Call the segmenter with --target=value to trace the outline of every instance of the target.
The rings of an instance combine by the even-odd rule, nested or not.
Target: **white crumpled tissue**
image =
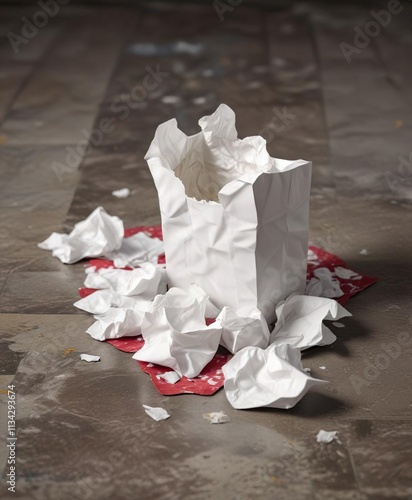
[[[322,323],[325,320],[335,320],[352,315],[335,300],[322,297],[316,297],[301,295],[293,295],[276,307],[277,321],[270,338],[270,343],[277,345],[286,343],[303,350],[313,346],[329,345],[335,341],[336,337],[329,328]]]
[[[95,315],[102,315],[107,313],[112,308],[117,308],[141,310],[147,310],[149,305],[151,304],[151,300],[142,298],[135,296],[130,297],[122,295],[109,289],[101,289],[103,290],[98,290],[74,303],[74,306],[80,309]]]
[[[164,244],[159,238],[152,238],[141,232],[124,239],[124,224],[117,216],[110,216],[102,207],[98,207],[84,220],[76,224],[73,230],[69,235],[60,233],[53,233],[45,240],[37,245],[41,248],[52,251],[52,255],[60,259],[63,263],[72,264],[87,257],[105,257],[114,261],[114,265],[119,268],[128,266],[135,267],[145,262],[157,263],[159,255],[164,254]]]
[[[150,262],[154,264],[158,263],[158,257],[164,253],[164,243],[158,238],[152,238],[141,232],[140,232],[123,239],[119,249],[108,253],[106,257],[113,261],[116,267],[121,268],[129,266],[133,268],[145,262]]]
[[[117,217],[108,215],[102,207],[98,207],[83,221],[77,223],[72,231],[69,235],[60,233],[52,233],[48,238],[38,245],[40,248],[52,251],[52,255],[60,259],[62,263],[70,264],[74,263],[86,257],[99,257],[120,248],[124,233],[124,229],[123,222]]]
[[[99,289],[109,289],[126,297],[135,296],[152,299],[158,294],[166,292],[166,272],[163,267],[149,263],[145,263],[138,268],[131,270],[126,270],[110,268],[106,269],[101,269],[97,272],[87,274],[84,284],[86,288]]]
[[[301,363],[301,355],[300,350],[287,344],[271,345],[265,350],[255,347],[247,347],[237,353],[233,357],[222,369],[225,379],[224,386],[227,398],[231,405],[237,409],[244,409],[260,407],[267,407],[287,409],[292,408],[312,387],[325,383],[324,381],[312,378],[304,370]]]
[[[234,353],[246,347],[251,346],[266,348],[269,342],[269,330],[265,319],[260,311],[256,308],[243,308],[235,311],[229,307],[224,307],[218,316],[216,321],[220,323],[222,327],[222,335],[220,344],[232,353]]]
[[[94,316],[95,321],[86,331],[90,336],[99,341],[118,338],[125,336],[136,336],[141,334],[141,330],[140,326],[146,311],[150,306],[150,302],[148,303],[140,303],[141,307],[137,309],[111,308],[104,314]]]
[[[145,313],[151,307],[153,298],[158,294],[166,292],[166,273],[163,267],[145,262],[141,267],[131,270],[124,270],[111,268],[107,269],[101,269],[97,272],[87,273],[85,283],[86,287],[98,290],[73,304],[81,309],[94,314],[95,323],[86,330],[93,338],[100,341],[134,335],[140,335],[141,331],[140,327]]]
[[[207,326],[205,322],[205,314],[208,297],[200,288],[197,293],[176,288],[172,288],[164,295],[157,295],[149,309],[145,314],[141,326],[141,331],[146,344],[132,357],[138,360],[157,364],[171,368],[179,374],[191,378],[196,377],[211,360],[216,352],[221,338],[221,327],[217,322]]]

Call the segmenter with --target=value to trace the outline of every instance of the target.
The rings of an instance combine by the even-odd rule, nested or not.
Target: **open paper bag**
[[[266,149],[266,141],[258,136],[238,139],[235,124],[235,114],[227,105],[221,105],[214,113],[199,120],[202,132],[188,137],[178,127],[175,119],[169,120],[158,127],[153,141],[146,156],[158,193],[162,222],[169,287],[187,288],[196,283],[205,291],[216,308],[215,314],[225,306],[233,308],[258,307],[270,323],[274,318],[276,305],[291,294],[304,292],[307,266],[309,200],[311,176],[311,163],[303,160],[290,161],[270,157]]]

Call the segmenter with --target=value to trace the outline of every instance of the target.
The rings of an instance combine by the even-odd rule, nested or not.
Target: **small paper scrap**
[[[336,279],[333,274],[328,268],[324,267],[320,267],[313,271],[313,276],[307,284],[305,294],[312,296],[334,298],[338,298],[344,295],[344,293],[341,288],[339,280]]]
[[[80,358],[82,361],[91,362],[97,362],[101,360],[100,356],[94,355],[85,354],[81,354],[80,357]]]
[[[123,189],[116,190],[112,192],[112,195],[118,198],[127,198],[130,194],[130,190],[127,188],[121,188]]]
[[[170,384],[174,384],[178,382],[181,378],[178,373],[177,373],[174,371],[169,371],[164,373],[156,376],[158,379],[162,379],[166,381],[166,382]]]
[[[166,410],[160,407],[151,407],[147,405],[143,405],[145,411],[150,417],[156,421],[160,421],[168,419],[170,416]]]
[[[316,439],[318,443],[323,443],[327,444],[331,442],[335,439],[337,439],[337,432],[339,431],[330,431],[320,430],[317,435]]]
[[[212,424],[221,424],[225,423],[230,422],[230,417],[223,412],[224,411],[218,411],[220,412],[215,412],[207,413],[203,414],[203,418],[207,419]]]

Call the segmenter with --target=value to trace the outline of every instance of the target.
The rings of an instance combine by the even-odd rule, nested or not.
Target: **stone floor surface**
[[[401,11],[347,63],[340,44],[354,44],[355,29],[373,20],[371,10],[387,9],[386,2],[362,3],[356,2],[326,3],[246,2],[225,12],[221,21],[213,3],[129,3],[124,6],[68,4],[15,53],[7,34],[22,32],[22,15],[32,20],[38,6],[0,6],[0,444],[1,498],[66,500],[107,499],[294,499],[412,499],[412,341],[401,346],[399,357],[381,365],[385,345],[412,336],[411,285],[412,211],[412,126],[411,5],[404,3]],[[332,327],[339,339],[332,346],[312,349],[303,355],[303,364],[329,383],[310,393],[293,410],[233,410],[221,390],[215,396],[160,396],[132,357],[84,334],[93,319],[72,306],[84,277],[84,263],[67,266],[35,246],[53,231],[69,230],[99,205],[125,221],[126,227],[160,223],[155,187],[143,158],[158,124],[175,116],[184,132],[196,133],[198,118],[211,113],[223,101],[237,111],[239,136],[262,134],[272,156],[313,160],[310,241],[342,257],[352,269],[378,278],[378,283],[349,301],[345,328]],[[17,394],[17,493],[7,492],[6,435],[7,385],[13,383]],[[159,423],[150,420],[141,404],[166,407],[172,418]],[[201,414],[222,409],[232,420],[224,425],[210,425]],[[315,439],[319,429],[338,430],[339,441],[320,446]],[[379,365],[378,375],[360,387],[353,382],[353,374],[363,378],[369,364]],[[81,351],[101,355],[101,363],[88,364],[78,361]],[[145,76],[156,70],[163,74],[156,85],[144,88]],[[132,193],[128,199],[116,199],[110,192],[128,186]],[[91,133],[95,144],[85,153],[83,140]],[[190,44],[179,50],[175,46],[180,41]]]

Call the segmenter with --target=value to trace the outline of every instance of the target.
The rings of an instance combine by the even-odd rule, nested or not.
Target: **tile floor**
[[[387,343],[412,334],[411,295],[412,199],[412,131],[411,5],[404,4],[388,25],[347,63],[339,44],[353,43],[354,29],[371,21],[371,9],[386,9],[386,4],[352,2],[325,3],[247,2],[225,13],[221,22],[212,3],[127,3],[128,7],[66,5],[15,54],[6,34],[22,32],[22,15],[32,19],[37,7],[3,5],[0,9],[0,366],[1,497],[5,499],[230,499],[412,499],[412,427],[411,366],[412,340],[369,385],[356,388],[350,375],[362,376],[368,362],[375,363]],[[304,355],[304,364],[330,383],[310,393],[291,411],[262,410],[234,411],[221,391],[211,398],[196,396],[164,397],[158,394],[131,356],[88,337],[84,332],[92,320],[72,307],[83,279],[83,263],[65,266],[35,245],[53,231],[68,230],[99,205],[124,219],[126,227],[160,222],[155,189],[143,159],[157,124],[175,116],[186,133],[196,132],[198,118],[213,111],[223,101],[237,111],[239,136],[263,134],[272,156],[311,159],[314,165],[311,211],[311,241],[342,257],[353,269],[380,278],[378,283],[347,303],[352,315],[333,346],[313,349]],[[17,492],[9,493],[6,487],[6,388],[13,381],[17,394]],[[158,424],[144,415],[142,403],[165,407],[174,418]],[[233,419],[229,425],[211,426],[202,417],[203,412],[223,410]],[[321,446],[314,439],[320,428],[339,431],[340,442]],[[79,352],[101,354],[103,362],[93,365],[79,363]],[[157,68],[162,74],[154,89],[143,88],[146,75]],[[173,51],[171,43],[181,40],[193,45],[195,53]],[[134,192],[127,200],[115,199],[110,191],[127,186]],[[85,154],[82,141],[92,132],[95,144]],[[164,96],[179,97],[175,104],[163,103]],[[289,118],[278,121],[286,108]]]

